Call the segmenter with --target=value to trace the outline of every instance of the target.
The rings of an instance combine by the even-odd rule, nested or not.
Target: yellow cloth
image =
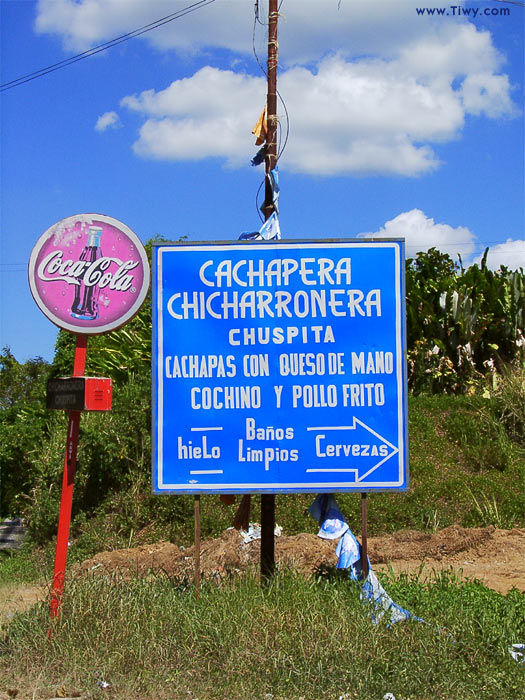
[[[267,131],[266,108],[265,106],[257,122],[252,131],[252,132],[256,137],[256,145],[261,145],[266,141]]]

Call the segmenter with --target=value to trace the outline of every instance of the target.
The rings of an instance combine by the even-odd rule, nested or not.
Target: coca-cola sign
[[[147,294],[150,276],[148,260],[143,246],[138,237],[124,224],[111,217],[98,214],[83,214],[69,217],[52,226],[40,237],[31,254],[29,265],[29,282],[34,299],[42,311],[53,323],[66,330],[81,334],[102,334],[120,327],[137,313]]]

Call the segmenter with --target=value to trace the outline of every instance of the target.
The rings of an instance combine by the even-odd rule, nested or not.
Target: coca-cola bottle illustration
[[[80,284],[75,287],[75,295],[71,310],[71,316],[79,319],[94,320],[98,317],[98,298],[100,291],[98,285],[87,286],[84,282],[84,275],[80,280]],[[102,228],[90,225],[88,233],[88,241],[80,256],[79,260],[91,263],[103,256],[100,247],[100,240],[102,233]]]

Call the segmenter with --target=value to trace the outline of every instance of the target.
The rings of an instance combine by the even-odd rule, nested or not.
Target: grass
[[[310,581],[290,572],[281,572],[265,591],[253,577],[217,585],[206,583],[198,602],[188,582],[158,578],[125,582],[96,579],[68,582],[62,618],[48,641],[48,608],[45,602],[11,619],[0,631],[0,695],[7,688],[21,689],[19,697],[48,697],[78,690],[93,699],[140,700],[262,700],[268,693],[276,700],[380,700],[389,691],[399,700],[525,700],[525,669],[511,658],[507,646],[525,641],[525,596],[514,590],[503,596],[474,581],[462,581],[446,571],[426,583],[416,577],[385,575],[381,581],[394,600],[427,622],[372,626],[367,608],[360,603],[358,589],[343,576]],[[409,397],[411,488],[407,493],[372,493],[368,500],[368,529],[371,536],[407,528],[433,531],[454,523],[466,526],[525,527],[525,503],[522,495],[525,467],[522,412],[507,407],[522,403],[523,387],[518,382],[511,402],[500,398],[429,396]],[[136,487],[109,494],[104,505],[94,514],[79,513],[72,529],[68,565],[101,550],[168,538],[184,545],[193,540],[193,501],[191,497],[152,497],[147,473],[136,480]],[[44,551],[25,546],[20,552],[0,556],[0,589],[16,583],[51,580],[53,542]],[[307,513],[311,495],[277,496],[276,519],[287,534],[317,531],[317,524]],[[230,526],[236,507],[224,507],[216,496],[202,496],[202,537],[214,535]],[[353,531],[360,532],[360,494],[338,495],[338,501]],[[253,498],[252,520],[258,519],[258,498]]]
[[[268,692],[275,699],[335,700],[346,693],[349,699],[378,700],[390,691],[399,700],[521,700],[525,699],[524,670],[509,656],[508,645],[525,638],[525,605],[523,596],[514,590],[503,597],[473,581],[462,581],[445,572],[424,585],[415,577],[387,578],[382,581],[396,601],[425,619],[425,623],[372,624],[368,608],[359,601],[359,589],[348,580],[308,580],[292,572],[281,572],[267,589],[261,589],[257,579],[246,577],[218,586],[206,582],[198,601],[191,586],[167,578],[111,582],[103,578],[78,581],[68,587],[62,615],[49,642],[47,606],[43,603],[25,614],[18,615],[2,631],[0,645],[0,687],[15,687],[36,697],[49,697],[58,688],[77,689],[95,699],[104,697],[131,700],[174,700],[180,698],[262,700]]]
[[[52,561],[50,558],[51,551],[35,550],[30,543],[26,543],[18,550],[0,550],[0,588],[7,585],[18,584],[27,584],[45,580],[52,574]]]
[[[408,528],[433,532],[453,524],[469,527],[525,527],[525,501],[522,494],[525,481],[525,456],[514,410],[505,409],[512,417],[511,423],[496,400],[479,397],[411,396],[409,400],[410,490],[404,493],[371,493],[368,498],[368,528],[371,536],[389,533]],[[73,521],[68,559],[69,564],[86,559],[103,550],[121,548],[167,539],[186,546],[193,542],[193,498],[189,496],[152,496],[148,473],[144,473],[139,487],[109,493],[103,505],[94,513],[79,512]],[[0,582],[32,582],[51,572],[55,546],[52,541],[34,553],[27,547],[17,556],[0,556]],[[315,533],[319,527],[306,511],[314,498],[310,494],[276,496],[276,519],[287,535],[305,532]],[[201,500],[201,530],[203,538],[217,535],[232,524],[236,506],[224,506],[217,496],[202,495]],[[361,494],[338,494],[338,501],[352,529],[359,534],[361,527]],[[251,520],[256,521],[260,518],[259,497],[252,497]],[[492,459],[488,446],[501,444],[503,457]],[[503,404],[515,406],[518,400]],[[56,532],[57,512],[53,515]],[[508,422],[509,431],[502,430]]]
[[[433,531],[455,524],[471,527],[497,526],[507,528],[525,525],[525,501],[518,486],[525,483],[524,427],[518,418],[525,413],[521,373],[502,378],[491,396],[409,396],[409,437],[410,489],[404,493],[371,493],[368,502],[369,532],[377,535],[407,528]],[[108,417],[89,414],[83,424],[89,431],[82,434],[74,500],[69,558],[71,562],[87,558],[99,551],[167,539],[186,546],[193,541],[193,498],[189,496],[152,496],[147,449],[141,442],[141,457],[128,457],[125,465],[110,466],[114,479],[101,488],[97,480],[100,476],[100,457],[90,442],[107,424]],[[45,547],[56,530],[60,489],[60,468],[53,468],[53,484],[49,485],[46,479],[26,497],[28,523],[35,542]],[[277,495],[276,518],[286,534],[316,531],[316,524],[306,511],[314,497],[310,495]],[[201,530],[204,538],[216,535],[232,524],[236,506],[224,506],[217,496],[202,495]],[[352,529],[359,532],[361,517],[360,493],[338,495],[338,501]],[[54,448],[46,455],[44,470],[61,463],[65,432],[57,429]],[[254,496],[251,521],[260,520],[259,498]],[[108,444],[114,447],[115,440],[107,433]]]

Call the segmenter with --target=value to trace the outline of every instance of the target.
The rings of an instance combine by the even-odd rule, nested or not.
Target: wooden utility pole
[[[269,175],[276,165],[277,161],[277,81],[278,47],[277,37],[278,19],[278,0],[269,0],[268,29],[267,89],[266,116],[267,114],[265,173],[265,198],[263,210],[266,220],[270,217],[274,210],[273,193]],[[275,518],[275,494],[261,494],[261,552],[260,569],[262,581],[268,580],[273,576],[275,569],[275,549],[274,540]]]
[[[278,25],[278,0],[269,0],[268,33],[267,85],[267,93],[266,116],[267,114],[265,173],[266,173],[264,213],[267,220],[274,211],[272,187],[268,175],[275,168],[277,161],[277,84],[278,49],[277,33]]]

